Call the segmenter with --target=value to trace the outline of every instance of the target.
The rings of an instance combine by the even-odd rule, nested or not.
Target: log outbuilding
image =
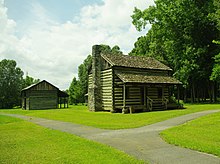
[[[166,109],[169,105],[169,101],[171,96],[170,89],[174,86],[178,86],[182,83],[170,75],[172,70],[172,69],[153,58],[150,57],[132,56],[117,54],[103,54],[101,51],[101,46],[95,45],[92,50],[92,66],[89,72],[88,99],[89,110],[94,111],[101,111],[105,110],[112,111],[120,111],[125,112],[129,110],[131,112],[135,110],[148,111]]]
[[[69,95],[68,94],[64,92],[59,90],[60,89],[45,80],[42,81],[36,84],[34,84],[25,88],[21,91],[22,103],[22,109],[54,109],[59,108],[59,104],[61,109],[63,103],[65,109],[65,107],[68,107],[68,99]]]

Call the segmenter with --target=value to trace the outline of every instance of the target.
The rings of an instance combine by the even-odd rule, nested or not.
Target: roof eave
[[[131,68],[138,69],[151,70],[156,70],[159,71],[157,70],[164,71],[173,71],[170,67],[169,69],[157,68],[147,68],[133,67],[124,66],[116,65],[112,65],[112,67],[116,68],[114,67],[125,68]]]
[[[122,83],[129,84],[133,84],[131,83],[136,84],[151,84],[160,85],[164,84],[169,85],[182,85],[182,83],[165,83],[151,82],[124,82]]]
[[[113,67],[115,64],[106,57],[105,54],[101,53],[101,57],[105,60]]]

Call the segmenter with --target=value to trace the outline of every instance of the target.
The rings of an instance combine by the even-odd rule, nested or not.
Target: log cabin
[[[182,83],[170,75],[172,70],[172,69],[153,58],[150,57],[132,56],[117,54],[105,54],[101,52],[101,45],[94,45],[92,49],[92,65],[89,71],[88,90],[88,105],[90,111],[105,111],[118,112],[122,111],[123,113],[130,112],[131,113],[138,110],[142,111],[146,111],[159,110],[167,109],[169,105],[169,100],[171,96],[170,89],[175,86],[178,86]]]
[[[45,80],[27,87],[23,89],[22,89],[21,93],[22,101],[22,109],[28,109],[26,110],[37,109],[55,109],[59,107],[59,103],[60,105],[60,109],[62,106],[62,104],[64,104],[64,108],[67,107],[68,107],[68,99],[69,95],[68,94],[64,92],[59,90],[60,89]]]

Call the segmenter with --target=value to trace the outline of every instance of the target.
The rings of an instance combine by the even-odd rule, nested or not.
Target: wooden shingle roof
[[[60,89],[57,87],[45,80],[43,80],[39,82],[31,85],[27,87],[22,89],[22,91],[28,90],[40,84],[45,82],[46,83],[47,83],[58,90]]]
[[[135,56],[123,55],[119,54],[115,55],[109,54],[102,54],[102,56],[107,62],[111,64],[111,66],[119,66],[124,67],[141,68],[148,69],[163,70],[167,70],[171,71],[172,69],[153,58],[149,57]]]
[[[53,87],[57,90],[58,90],[58,97],[69,97],[69,96],[66,92],[62,91],[60,91],[58,87],[57,87],[45,80],[43,80],[35,84],[33,84],[27,87],[22,89],[21,92],[24,92],[31,89],[32,88],[33,88],[38,85],[42,83],[46,83]]]
[[[139,73],[133,73],[123,72],[119,72],[115,74],[123,81],[121,82],[128,83],[138,83],[155,84],[180,84],[182,83],[178,80],[170,76],[151,75],[150,76],[145,74]]]

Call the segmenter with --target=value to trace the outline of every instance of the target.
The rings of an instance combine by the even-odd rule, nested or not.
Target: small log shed
[[[60,104],[60,108],[62,108],[62,103],[64,106],[64,108],[68,107],[68,99],[69,95],[68,94],[64,92],[59,90],[60,89],[45,80],[44,80],[40,82],[27,87],[23,89],[22,89],[21,93],[22,101],[22,109],[28,109],[26,110],[37,109],[54,109],[59,108],[59,104]]]

